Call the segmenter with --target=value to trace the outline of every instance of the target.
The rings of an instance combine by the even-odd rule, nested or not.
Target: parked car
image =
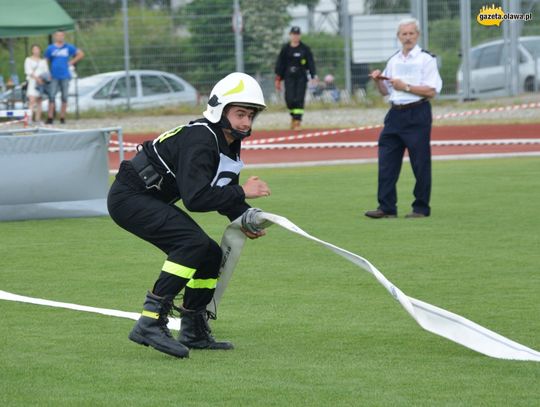
[[[0,110],[18,109],[22,109],[26,102],[27,101],[26,94],[23,88],[22,84],[6,90],[2,92],[0,91]]]
[[[135,70],[129,71],[130,81],[130,106],[135,109],[182,104],[197,104],[199,96],[197,90],[185,80],[175,75],[166,72],[150,70]],[[102,110],[126,106],[128,90],[125,71],[118,71],[99,74],[71,81],[69,93],[68,110],[74,112],[76,107],[75,93],[78,89],[78,105],[80,111],[86,111],[91,109]]]
[[[471,48],[470,66],[471,70],[470,81],[471,97],[488,96],[504,96],[506,93],[505,65],[507,62],[506,49],[503,45],[503,40],[496,40],[479,45]],[[535,80],[540,81],[540,36],[524,36],[519,38],[518,48],[519,64],[519,92],[529,92],[534,91],[535,85]],[[461,65],[457,74],[458,93],[461,93],[463,76]]]
[[[182,104],[198,104],[199,95],[196,89],[186,81],[178,76],[166,72],[150,70],[134,70],[129,72],[130,78],[130,106],[135,109]],[[75,112],[77,103],[81,112],[93,109],[98,110],[104,110],[125,107],[127,102],[127,84],[125,71],[115,71],[71,80],[69,89],[68,112]],[[26,107],[26,101],[21,92],[20,85],[15,90],[15,96],[12,89],[0,95],[0,107],[21,109]],[[45,113],[48,107],[48,100],[45,96],[42,104]],[[56,98],[57,105],[60,106],[60,92]],[[78,102],[75,98],[78,90]]]

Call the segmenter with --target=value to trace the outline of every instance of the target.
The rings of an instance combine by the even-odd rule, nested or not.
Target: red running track
[[[250,143],[260,141],[266,144],[296,144],[294,149],[283,148],[258,150],[250,149],[247,145],[242,151],[242,159],[247,164],[274,164],[320,162],[340,160],[358,160],[375,159],[377,155],[377,147],[323,147],[317,144],[326,143],[369,142],[376,142],[381,129],[380,127],[366,130],[356,129],[336,134],[319,134],[323,132],[333,132],[329,130],[308,129],[294,132],[289,130],[255,131],[249,139]],[[540,124],[525,124],[485,125],[463,126],[434,126],[432,132],[432,141],[436,144],[440,141],[464,141],[534,139],[540,139]],[[433,156],[488,154],[540,153],[540,141],[536,140],[530,144],[508,144],[466,145],[432,146]],[[148,134],[124,134],[124,142],[137,144],[143,141],[155,138],[158,134],[146,133]],[[118,152],[110,152],[109,157],[110,168],[115,171],[119,166]],[[292,140],[267,142],[269,138],[287,137],[294,136]],[[126,152],[126,158],[132,157],[134,152]]]

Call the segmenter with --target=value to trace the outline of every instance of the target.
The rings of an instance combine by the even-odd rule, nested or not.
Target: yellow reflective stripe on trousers
[[[217,279],[192,279],[187,283],[187,287],[194,289],[212,289],[216,288],[217,284]]]
[[[290,109],[290,113],[293,114],[302,114],[304,113],[304,109],[296,108],[292,109]]]
[[[191,279],[193,276],[196,270],[170,261],[166,260],[163,266],[162,271],[172,274],[185,279]]]
[[[142,316],[145,316],[154,319],[159,319],[159,314],[157,313],[145,310],[142,311]]]

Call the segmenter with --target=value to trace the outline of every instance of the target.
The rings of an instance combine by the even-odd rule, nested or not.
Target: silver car
[[[506,92],[505,65],[507,61],[506,54],[506,48],[502,39],[482,44],[472,48],[470,61],[471,71],[470,79],[471,97],[492,96],[505,96]],[[535,79],[540,80],[540,36],[524,36],[519,38],[519,46],[518,50],[519,60],[519,92],[529,91],[534,91],[535,87]],[[458,94],[462,88],[462,67],[460,66],[457,75]]]
[[[197,104],[199,97],[197,90],[182,78],[166,72],[150,70],[134,70],[129,72],[129,78],[130,106],[135,109],[182,104]],[[79,111],[112,109],[125,107],[127,102],[128,89],[125,71],[116,71],[70,80],[68,111],[74,112],[78,102]]]

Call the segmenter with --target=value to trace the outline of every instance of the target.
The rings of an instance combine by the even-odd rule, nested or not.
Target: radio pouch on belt
[[[153,166],[150,164],[145,167],[140,171],[138,172],[145,185],[147,189],[154,188],[160,189],[161,183],[163,179],[155,170]]]
[[[134,168],[145,185],[146,189],[156,188],[157,190],[161,190],[161,184],[164,178],[159,174],[148,160],[145,153],[141,150],[131,161]]]

